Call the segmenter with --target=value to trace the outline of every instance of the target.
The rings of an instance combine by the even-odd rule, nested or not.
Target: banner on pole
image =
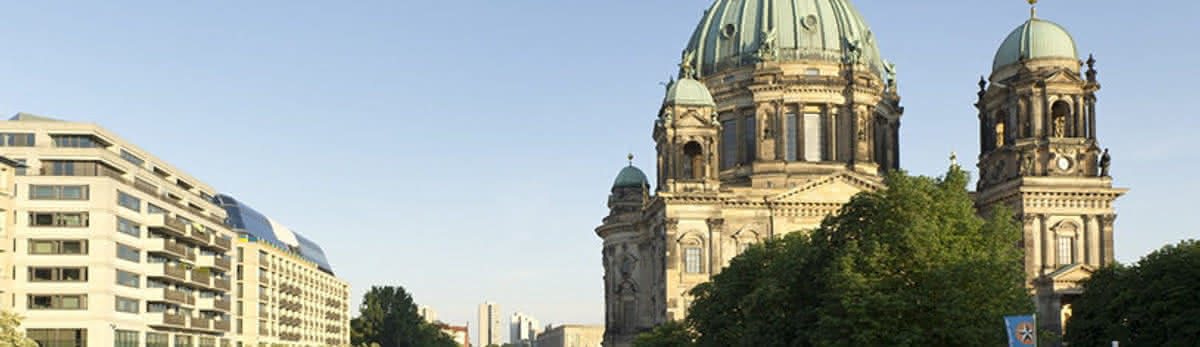
[[[1006,326],[1006,330],[1010,347],[1036,347],[1037,333],[1034,314],[1029,315],[1007,316],[1004,317]]]

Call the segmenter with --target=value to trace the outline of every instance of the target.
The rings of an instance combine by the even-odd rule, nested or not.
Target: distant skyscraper
[[[536,339],[536,335],[540,326],[538,320],[530,316],[524,314],[520,312],[512,313],[510,320],[510,343],[514,344],[523,343],[532,344]]]
[[[500,336],[500,309],[499,305],[491,302],[486,302],[478,306],[478,311],[479,333],[477,341],[477,345],[483,347],[493,344],[499,345],[502,344]]]
[[[427,322],[432,323],[437,320],[437,315],[435,310],[428,306],[422,305],[418,307],[418,312],[421,317]]]

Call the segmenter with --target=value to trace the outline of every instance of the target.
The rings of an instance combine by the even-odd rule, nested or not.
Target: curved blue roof
[[[213,198],[213,202],[227,211],[227,223],[237,231],[267,242],[280,248],[290,250],[298,254],[302,257],[317,264],[319,269],[333,274],[333,270],[319,245],[298,233],[287,230],[277,230],[269,218],[250,207],[225,194],[219,194]],[[293,235],[297,244],[286,242],[282,238],[291,238]]]

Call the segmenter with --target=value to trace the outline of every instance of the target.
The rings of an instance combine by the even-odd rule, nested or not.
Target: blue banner
[[[1036,347],[1037,333],[1034,314],[1029,315],[1009,316],[1004,317],[1009,344],[1010,347],[1027,347],[1031,346]]]

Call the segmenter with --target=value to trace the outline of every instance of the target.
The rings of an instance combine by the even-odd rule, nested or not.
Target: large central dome
[[[691,54],[690,63],[699,70],[699,76],[711,75],[734,67],[766,60],[789,61],[818,60],[841,62],[846,58],[857,57],[859,64],[865,65],[882,77],[887,71],[872,33],[860,14],[847,0],[717,0],[705,14],[692,36],[685,54]]]

